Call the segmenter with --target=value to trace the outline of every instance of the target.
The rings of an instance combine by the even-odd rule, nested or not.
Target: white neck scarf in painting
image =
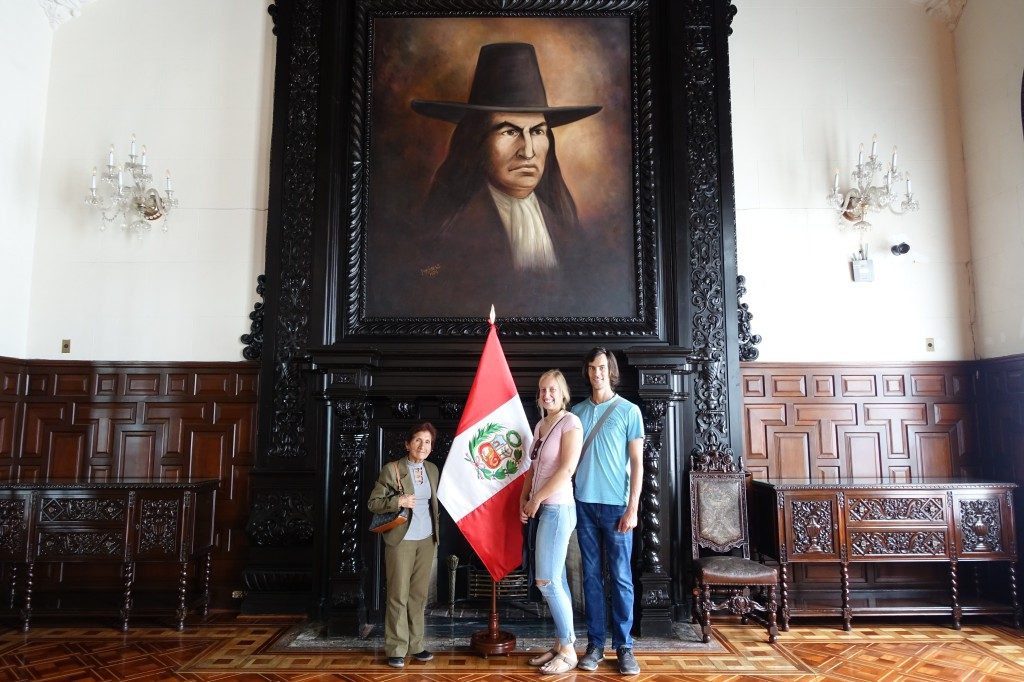
[[[537,199],[534,193],[522,199],[511,197],[488,185],[491,194],[505,229],[513,257],[513,265],[516,270],[541,269],[555,268],[559,264]]]

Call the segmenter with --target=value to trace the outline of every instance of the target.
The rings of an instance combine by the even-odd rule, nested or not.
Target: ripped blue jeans
[[[537,514],[538,521],[535,548],[535,578],[538,583],[538,589],[546,599],[553,618],[556,636],[561,644],[572,644],[576,639],[575,634],[572,602],[567,580],[566,559],[568,545],[571,534],[576,525],[576,504],[541,504]]]

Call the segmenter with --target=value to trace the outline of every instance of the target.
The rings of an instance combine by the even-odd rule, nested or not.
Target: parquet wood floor
[[[413,680],[440,682],[499,680],[513,682],[538,679],[537,672],[525,665],[526,653],[484,659],[466,652],[439,652],[430,663],[409,662],[402,672],[385,667],[381,652],[350,653],[268,652],[277,639],[294,624],[294,620],[238,617],[222,614],[182,632],[162,627],[138,627],[123,635],[112,627],[52,627],[43,622],[26,636],[9,628],[0,632],[0,682],[160,680],[303,682],[326,680],[374,681]],[[960,632],[935,624],[860,624],[849,634],[834,626],[798,626],[779,636],[779,643],[769,646],[760,627],[733,624],[715,628],[722,650],[711,652],[638,652],[643,673],[631,679],[646,682],[670,680],[827,680],[896,682],[952,680],[1024,680],[1024,637],[1017,631],[995,624],[968,624]],[[573,673],[549,679],[623,680],[609,664],[595,673]]]

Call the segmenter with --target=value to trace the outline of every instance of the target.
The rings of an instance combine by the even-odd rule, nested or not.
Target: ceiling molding
[[[80,15],[81,11],[81,7],[93,1],[94,0],[37,0],[38,4],[45,14],[52,29],[56,29],[62,24]]]
[[[909,0],[916,5],[923,6],[927,14],[933,18],[945,24],[950,31],[954,31],[956,27],[965,7],[967,0]]]

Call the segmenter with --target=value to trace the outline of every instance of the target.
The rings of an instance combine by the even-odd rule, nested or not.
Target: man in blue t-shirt
[[[626,675],[637,674],[641,670],[633,654],[632,628],[634,593],[631,568],[632,532],[637,524],[643,469],[643,423],[638,406],[615,394],[613,390],[620,378],[615,356],[605,348],[598,347],[591,350],[584,363],[584,374],[591,388],[591,397],[575,405],[572,410],[581,420],[584,431],[584,448],[575,477],[575,493],[577,509],[577,534],[582,560],[588,639],[587,653],[578,661],[578,668],[592,672],[604,658],[606,638],[605,590],[602,567],[602,551],[608,562],[611,615],[612,645],[616,650],[619,673]]]

